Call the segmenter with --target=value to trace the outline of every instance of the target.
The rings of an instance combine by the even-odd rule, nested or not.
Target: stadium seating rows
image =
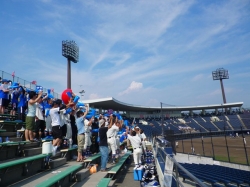
[[[246,185],[250,185],[250,172],[248,171],[241,170],[237,169],[215,165],[197,164],[182,163],[181,165],[191,173],[195,176],[201,180],[211,183],[214,185],[220,185],[220,183],[222,183],[226,186],[233,186],[234,184],[238,186],[243,185],[248,186]],[[181,177],[182,175],[185,179],[185,177],[184,173],[180,170],[179,173]]]

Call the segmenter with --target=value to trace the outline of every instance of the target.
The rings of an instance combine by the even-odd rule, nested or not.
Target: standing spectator
[[[99,151],[99,145],[97,141],[99,128],[98,122],[98,118],[94,118],[94,122],[92,124],[92,129],[91,144],[92,142],[90,149],[90,150],[92,153],[92,154],[100,152]]]
[[[119,123],[117,120],[117,122],[113,124],[113,120],[111,118],[110,123],[108,127],[107,136],[108,140],[108,144],[112,152],[112,164],[115,164],[116,152],[117,148],[116,141],[116,137],[118,132],[121,127],[120,121]]]
[[[82,112],[81,110],[76,113],[77,118],[76,121],[77,131],[78,129],[77,137],[78,153],[77,162],[83,161],[84,159],[82,155],[83,155],[84,147],[86,138],[85,136],[86,134],[84,124],[84,120],[88,112],[88,108],[86,108],[86,110],[83,114],[83,110]]]
[[[85,156],[87,152],[88,152],[91,145],[91,132],[92,126],[91,128],[93,121],[94,123],[94,117],[86,117],[85,121],[84,119],[85,136],[84,150],[84,154]]]
[[[38,97],[37,95],[34,91],[30,91],[29,96],[30,100],[28,102],[28,112],[26,118],[26,124],[25,137],[26,141],[30,141],[32,142],[34,141],[33,132],[35,125],[36,108],[36,103],[40,98],[42,96],[42,92],[43,91],[39,92]]]
[[[142,143],[142,146],[144,154],[146,153],[146,136],[143,130],[141,128],[140,131]]]
[[[43,110],[43,106],[41,104],[43,103],[43,99],[44,98],[40,97],[37,102],[36,105],[36,119],[34,133],[34,138],[39,139],[39,140],[44,137],[45,125],[44,114]]]
[[[9,92],[8,85],[9,81],[5,79],[2,80],[2,85],[0,87],[0,114],[4,114],[5,112],[5,108],[8,107],[9,103]]]
[[[72,131],[72,141],[73,145],[76,145],[77,143],[77,133],[76,120],[75,116],[76,112],[74,109],[70,114],[70,120]]]
[[[62,137],[66,137],[67,131],[66,118],[65,118],[67,114],[65,114],[66,110],[64,109],[62,110],[60,110],[60,119],[61,125]],[[67,107],[63,104],[62,103],[63,108],[65,108]]]
[[[99,122],[99,147],[101,154],[101,171],[103,172],[107,171],[106,164],[107,166],[109,151],[107,140],[107,134],[106,134],[108,130],[108,127],[105,127],[105,120],[103,119],[102,118]]]
[[[17,109],[18,105],[18,103],[19,93],[17,88],[15,88],[12,93],[11,96],[12,94],[11,103],[11,108],[10,115],[11,115],[15,116],[16,114]]]
[[[129,139],[133,148],[133,154],[134,162],[136,167],[140,167],[141,165],[141,158],[142,150],[141,145],[142,147],[141,140],[141,139],[138,135],[137,137],[137,132],[135,131],[130,130],[130,134],[128,134],[128,141]]]
[[[22,86],[20,86],[19,91],[18,106],[17,105],[18,109],[18,119],[23,121],[24,123],[25,121],[25,111],[27,107],[26,102],[27,99],[25,90],[24,89]]]
[[[55,154],[55,153],[60,146],[62,142],[62,134],[61,125],[60,110],[62,110],[67,107],[66,106],[62,106],[62,101],[59,99],[57,99],[57,100],[53,102],[53,107],[51,108],[49,113],[52,121],[51,125],[52,125],[53,144],[53,154]],[[70,102],[69,105],[71,104]]]
[[[50,110],[52,107],[53,102],[53,98],[48,97],[47,100],[48,101],[44,104],[45,108],[45,116],[46,130],[47,132],[51,132],[52,130],[52,126],[51,124],[52,122],[50,114]]]

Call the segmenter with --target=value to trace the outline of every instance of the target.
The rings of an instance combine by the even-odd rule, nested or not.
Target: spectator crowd
[[[48,139],[52,139],[53,153],[54,154],[61,149],[69,147],[73,145],[77,145],[78,153],[76,161],[79,162],[83,161],[90,154],[101,153],[101,171],[105,171],[108,169],[106,165],[109,160],[113,165],[118,160],[121,152],[127,152],[126,145],[132,145],[134,161],[137,168],[141,165],[141,155],[146,152],[146,144],[145,146],[146,137],[142,129],[133,124],[125,123],[122,117],[119,113],[109,111],[106,113],[95,115],[95,109],[89,107],[89,105],[78,101],[79,97],[73,93],[68,93],[69,99],[67,104],[60,99],[56,99],[49,91],[43,94],[42,87],[38,87],[33,91],[25,89],[23,86],[5,79],[2,79],[0,89],[0,114],[5,114],[7,109],[10,105],[10,115],[15,116],[17,115],[17,120],[21,121],[26,123],[24,136],[26,141],[35,142]],[[120,144],[125,142],[125,144]]]

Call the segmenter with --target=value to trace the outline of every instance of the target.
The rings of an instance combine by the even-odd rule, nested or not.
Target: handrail
[[[161,147],[158,147],[162,149],[164,154],[173,162],[174,162],[174,164],[184,172],[186,173],[188,177],[189,177],[196,183],[201,187],[208,187],[207,185],[202,182],[196,177],[187,170],[176,161],[175,158],[169,156],[169,154],[167,154],[165,150]]]

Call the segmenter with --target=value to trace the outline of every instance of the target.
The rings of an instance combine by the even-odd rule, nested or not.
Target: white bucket
[[[52,142],[44,142],[42,146],[42,154],[48,154],[52,153]]]

